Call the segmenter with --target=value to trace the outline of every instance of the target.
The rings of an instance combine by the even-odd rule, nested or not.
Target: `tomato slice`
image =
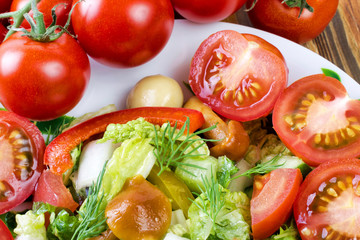
[[[70,211],[75,211],[79,204],[75,202],[69,190],[65,186],[62,179],[62,176],[53,173],[49,170],[44,170],[39,179],[34,196],[33,201],[36,202],[43,202],[48,203],[54,206],[66,208],[72,210]]]
[[[235,31],[229,30],[223,30],[213,34],[204,40],[196,52],[191,63],[189,81],[191,87],[196,96],[213,109],[217,113],[227,118],[239,121],[247,121],[256,119],[260,117],[268,115],[272,110],[275,103],[280,94],[286,88],[288,77],[288,68],[282,55],[278,49],[263,39],[254,35],[246,34],[241,34]]]
[[[43,169],[43,155],[45,146],[44,140],[41,133],[34,124],[27,119],[11,112],[5,111],[0,111],[0,181],[0,215],[6,212],[25,201],[33,192],[37,181]]]
[[[308,164],[312,166],[316,166],[323,162],[330,160],[351,158],[360,156],[360,101],[356,100],[350,99],[344,86],[336,79],[320,74],[316,74],[300,79],[287,88],[277,102],[274,108],[273,115],[273,122],[274,128],[281,139],[292,152],[301,158]]]
[[[82,142],[97,134],[102,133],[106,130],[107,125],[111,123],[120,123],[122,124],[140,117],[144,118],[145,120],[158,125],[168,122],[173,125],[177,122],[177,127],[182,127],[188,117],[190,121],[189,131],[192,132],[199,128],[203,125],[204,121],[202,113],[198,111],[190,109],[163,107],[143,107],[141,108],[137,108],[122,110],[102,115],[91,119],[73,127],[60,135],[49,144],[45,150],[44,163],[49,166],[51,171],[57,174],[61,174],[65,172],[73,166],[73,163],[70,154],[71,151]]]
[[[0,240],[12,240],[14,239],[10,231],[4,222],[0,219]]]
[[[339,160],[331,161],[321,164],[311,172],[306,178],[300,188],[298,196],[294,204],[294,215],[300,235],[303,240],[312,239],[360,239],[360,159],[348,159],[346,160]]]
[[[282,224],[284,224],[289,217],[292,211],[292,206],[294,202],[302,181],[302,175],[300,169],[292,169],[280,168],[282,169],[277,169],[263,176],[254,176],[254,189],[252,198],[250,202],[250,207],[252,226],[252,230],[254,239],[263,239],[270,236],[279,229]]]

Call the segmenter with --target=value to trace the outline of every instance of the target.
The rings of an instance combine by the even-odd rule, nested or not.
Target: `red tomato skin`
[[[253,196],[250,202],[250,208],[252,223],[252,230],[254,239],[263,239],[270,236],[279,229],[281,225],[285,223],[289,217],[292,211],[292,207],[298,192],[302,179],[302,175],[300,169],[289,169],[281,168],[273,171],[264,177],[266,178],[259,181],[264,185],[260,191],[257,190],[253,192]]]
[[[70,111],[80,100],[87,86],[90,76],[90,65],[88,57],[84,51],[76,41],[70,35],[64,34],[58,39],[53,42],[44,43],[31,40],[27,37],[23,37],[21,31],[14,34],[0,45],[0,100],[4,107],[20,115],[33,120],[48,120],[56,118]]]
[[[201,23],[207,23],[216,22],[222,20],[231,15],[241,8],[245,4],[246,0],[199,0],[195,1],[191,0],[171,0],[173,5],[175,9],[180,15],[189,20],[194,22]]]
[[[153,124],[160,125],[169,122],[173,126],[177,121],[177,127],[182,128],[188,116],[190,121],[189,132],[192,132],[201,127],[204,123],[204,118],[201,112],[190,109],[163,107],[142,107],[123,110],[102,115],[91,119],[73,127],[56,137],[47,147],[45,151],[44,164],[49,165],[51,171],[56,174],[61,174],[65,172],[73,166],[73,163],[69,152],[72,150],[82,142],[88,139],[92,136],[104,132],[110,123],[118,123],[123,124],[127,122],[141,117]]]
[[[72,25],[75,32],[81,45],[90,56],[101,63],[114,67],[132,67],[140,65],[148,61],[157,55],[163,48],[167,42],[171,34],[174,23],[174,12],[170,0],[137,0],[129,1],[107,0],[90,0],[79,3],[75,8],[72,14]]]
[[[8,12],[10,9],[11,3],[12,5],[12,0],[1,0],[0,3],[0,13]]]
[[[12,240],[14,239],[10,231],[2,220],[0,218],[0,240]]]
[[[313,7],[314,11],[312,12],[304,8],[300,18],[298,18],[300,10],[299,8],[289,8],[286,4],[282,4],[282,0],[258,0],[256,3],[254,8],[247,12],[250,20],[254,27],[271,32],[301,44],[311,40],[318,36],[326,27],[332,19],[336,13],[339,0],[307,0],[308,4]],[[252,6],[253,1],[247,1],[247,9]]]
[[[5,27],[5,26],[0,23],[0,44],[2,43],[8,31]]]
[[[65,186],[62,180],[62,175],[57,175],[53,173],[49,170],[44,170],[41,175],[38,182],[35,192],[33,200],[35,202],[43,202],[48,203],[54,206],[60,207],[67,208],[74,212],[79,205],[79,204],[75,202],[69,190]]]
[[[203,41],[192,58],[189,77],[189,83],[196,96],[220,115],[227,118],[243,122],[253,120],[267,115],[271,112],[276,101],[282,92],[286,87],[288,80],[288,69],[283,56],[277,48],[258,36],[247,34],[241,34],[235,31],[229,30],[223,30],[213,34]],[[236,97],[230,100],[225,99],[224,91],[214,94],[220,81],[228,93],[232,90],[236,93],[240,92],[242,97],[245,99],[245,104],[239,104]],[[224,56],[225,67],[220,66],[218,71],[219,79],[212,77],[216,74],[210,70],[216,69],[212,67],[216,61],[214,52],[219,49],[224,52]],[[250,90],[244,93],[244,89],[250,89],[255,91],[257,96],[253,96]],[[252,83],[258,84],[259,88],[255,89],[252,87]],[[226,63],[236,61],[242,62],[241,66],[237,63]],[[229,89],[225,86],[229,84],[234,89]],[[245,96],[250,92],[250,97]],[[235,68],[241,70],[235,72]],[[229,94],[230,97],[236,94]]]
[[[64,26],[68,18],[69,12],[71,8],[72,2],[72,0],[41,0],[37,5],[38,10],[42,13],[43,13],[44,17],[45,26],[49,26],[52,22],[53,21],[51,13],[52,8],[57,5],[58,5],[55,12],[57,17],[56,24],[62,26]],[[10,12],[11,11],[15,11],[20,9],[26,5],[29,1],[27,0],[13,0],[11,4]],[[25,29],[30,28],[30,24],[25,20],[24,20],[21,25],[22,27],[27,28]],[[31,9],[29,13],[29,14],[32,18],[33,17],[33,13]]]
[[[18,180],[15,175],[15,171],[13,166],[13,171],[8,173],[5,179],[0,179],[0,180],[4,180],[11,186],[14,191],[14,195],[9,197],[8,201],[1,202],[0,207],[0,214],[5,213],[17,206],[23,202],[33,193],[36,184],[44,167],[43,164],[43,157],[45,149],[45,144],[44,139],[41,133],[36,126],[27,119],[16,114],[12,112],[4,111],[0,111],[0,126],[2,134],[6,133],[9,129],[15,130],[16,129],[22,129],[25,133],[30,142],[32,157],[31,175],[25,180]],[[2,152],[6,149],[1,149],[2,159],[8,160],[6,154],[7,153]],[[5,139],[3,135],[1,137],[2,145],[9,140]],[[7,169],[3,164],[1,167]],[[10,151],[16,152],[14,149]]]
[[[326,93],[334,99],[330,102],[336,103],[338,101],[341,105],[335,103],[333,108],[326,110],[333,111],[338,114],[337,110],[340,109],[344,112],[340,114],[348,114],[357,118],[360,119],[360,102],[354,99],[350,99],[344,86],[336,79],[328,77],[323,74],[317,74],[313,75],[310,75],[296,81],[287,88],[285,90],[276,103],[273,112],[273,127],[284,144],[296,155],[304,160],[309,165],[315,167],[323,162],[331,160],[352,158],[360,156],[360,136],[358,132],[356,132],[356,140],[348,143],[342,146],[330,148],[315,148],[311,142],[311,138],[309,137],[318,133],[313,131],[314,127],[308,127],[309,123],[307,123],[300,133],[293,131],[293,127],[289,127],[285,120],[284,116],[292,113],[298,108],[294,105],[299,102],[300,97],[305,96],[311,90]],[[325,124],[326,119],[316,119],[316,121]],[[335,124],[337,119],[332,122]]]
[[[304,228],[309,227],[309,220],[311,216],[316,214],[316,212],[311,210],[309,206],[324,182],[334,179],[338,176],[346,174],[347,175],[351,175],[360,176],[360,159],[344,159],[340,160],[329,161],[321,164],[309,173],[301,185],[295,202],[293,211],[295,220],[302,240],[307,240],[314,239],[320,239],[316,236],[317,232],[315,235],[305,235],[302,231]],[[318,222],[318,226],[325,227],[328,221],[325,216],[323,224]],[[354,212],[358,212],[358,209],[354,209]],[[353,207],[358,205],[354,204]],[[347,210],[350,211],[351,207]],[[338,221],[344,220],[343,218]],[[358,194],[356,198],[359,198]],[[349,235],[347,237],[352,238]],[[342,233],[346,235],[348,234],[344,233]]]

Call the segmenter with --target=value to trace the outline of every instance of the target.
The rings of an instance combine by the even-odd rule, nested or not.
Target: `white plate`
[[[338,73],[351,98],[360,99],[360,85],[339,68],[322,57],[302,46],[278,36],[256,29],[236,24],[226,23],[221,22],[210,24],[197,24],[184,20],[176,20],[171,38],[160,54],[147,63],[138,67],[129,69],[120,69],[107,67],[91,60],[91,76],[90,83],[80,103],[67,115],[78,116],[88,112],[95,111],[104,106],[110,104],[114,104],[120,109],[124,109],[127,95],[131,88],[142,78],[149,75],[160,74],[174,78],[180,83],[183,88],[186,98],[190,94],[182,83],[183,81],[187,81],[190,62],[193,55],[202,41],[215,32],[228,29],[235,30],[241,33],[248,33],[260,36],[277,47],[282,53],[287,63],[289,70],[289,85],[298,79],[311,74],[321,73],[321,68],[328,68]]]

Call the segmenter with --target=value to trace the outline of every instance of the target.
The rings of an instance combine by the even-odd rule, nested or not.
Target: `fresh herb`
[[[288,7],[292,8],[295,7],[299,7],[300,9],[300,11],[298,17],[299,19],[301,15],[304,9],[304,8],[311,12],[315,11],[314,10],[307,2],[306,0],[283,0],[282,3],[283,4],[285,3]]]
[[[88,238],[95,237],[99,235],[107,229],[105,211],[102,207],[104,199],[104,193],[100,192],[106,164],[105,164],[97,179],[96,183],[92,184],[89,189],[89,193],[85,203],[85,207],[79,210],[78,212],[81,221],[79,225],[72,236],[71,240],[83,240]]]
[[[44,135],[46,135],[45,143],[47,145],[56,137],[61,133],[63,132],[63,130],[67,128],[75,118],[76,117],[65,116],[61,116],[61,117],[48,121],[40,121],[34,122],[35,124]]]
[[[231,176],[237,173],[240,170],[235,166],[234,162],[225,156],[222,156],[218,158],[218,166],[219,166],[217,171],[216,176],[220,185],[221,185],[225,188],[227,188],[229,185],[232,179]]]
[[[15,229],[17,225],[15,215],[16,217],[16,213],[11,211],[10,211],[1,215],[0,214],[0,219],[4,222],[10,231],[13,237],[15,238],[16,236],[15,232],[14,234],[14,229]]]
[[[225,200],[224,195],[227,193],[223,191],[223,188],[219,183],[216,177],[212,175],[211,174],[210,180],[202,175],[203,188],[200,187],[202,194],[193,193],[199,198],[196,198],[200,200],[200,203],[197,202],[193,200],[191,200],[193,204],[194,204],[210,218],[214,227],[215,227],[217,217],[221,210],[224,206],[225,204]]]
[[[298,231],[296,227],[296,224],[293,218],[292,218],[290,222],[282,225],[277,233],[271,236],[270,240],[294,240],[301,239]]]
[[[306,0],[284,0],[280,3],[282,4],[286,4],[289,8],[298,7],[300,8],[300,11],[298,17],[299,19],[301,15],[304,9],[304,8],[311,12],[315,11],[314,10],[307,2]],[[252,10],[255,6],[258,0],[253,0],[251,7],[245,10],[248,11]]]
[[[181,169],[190,174],[193,174],[188,171],[181,166],[188,166],[197,168],[201,168],[196,165],[183,163],[181,160],[185,158],[196,157],[204,156],[206,154],[197,153],[197,150],[208,142],[213,142],[218,140],[210,139],[204,139],[197,136],[213,129],[216,128],[216,125],[210,127],[190,134],[189,132],[190,122],[188,117],[181,129],[177,131],[177,121],[172,128],[168,122],[161,136],[158,135],[158,132],[155,128],[155,146],[154,153],[157,159],[158,163],[160,167],[159,175],[165,170],[170,167],[177,167]],[[185,139],[179,139],[185,137]],[[201,143],[197,145],[195,143]]]
[[[321,68],[322,71],[325,76],[326,74],[326,76],[334,78],[340,81],[341,83],[341,79],[339,75],[339,74],[332,70],[325,68]]]
[[[237,178],[243,176],[251,177],[255,175],[266,174],[274,170],[282,167],[285,163],[278,163],[282,156],[282,153],[280,153],[275,156],[269,161],[262,163],[258,164],[254,167],[241,174],[238,175],[233,178],[232,179],[232,180]]]

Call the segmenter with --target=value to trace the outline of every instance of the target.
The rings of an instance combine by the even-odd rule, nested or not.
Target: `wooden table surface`
[[[322,33],[318,37],[311,41],[304,44],[304,46],[317,53],[336,65],[357,81],[360,85],[360,0],[339,0],[339,5],[336,14],[330,23]],[[233,15],[223,21],[241,24],[241,25],[252,26],[243,7]]]

